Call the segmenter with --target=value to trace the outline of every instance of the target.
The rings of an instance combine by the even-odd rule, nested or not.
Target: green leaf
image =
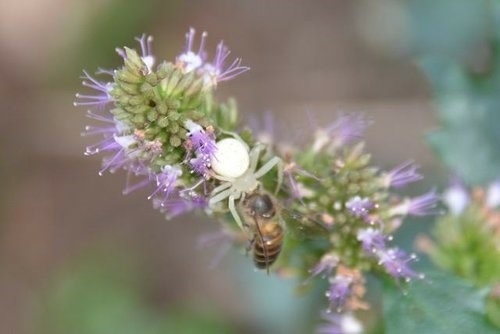
[[[425,57],[421,58],[419,64],[426,74],[432,86],[437,110],[441,123],[441,128],[428,136],[429,143],[446,165],[465,181],[473,185],[484,184],[500,177],[500,36],[496,28],[500,26],[500,2],[487,1],[482,4],[487,10],[484,15],[483,20],[490,29],[485,40],[469,50],[468,56],[455,57],[427,53]]]
[[[396,287],[392,281],[386,281],[384,285],[383,308],[386,334],[420,334],[424,333],[435,334],[490,334],[499,333],[486,320],[484,308],[486,291],[477,289],[465,282],[448,274],[435,272],[429,273],[426,280],[412,283],[402,291],[401,287]]]
[[[450,60],[440,59],[429,57],[422,61],[421,64],[433,85],[437,109],[443,127],[428,136],[429,143],[447,165],[459,176],[467,182],[473,184],[483,184],[498,178],[500,169],[500,93],[500,56],[497,56],[490,72],[480,75],[468,72],[458,64]]]

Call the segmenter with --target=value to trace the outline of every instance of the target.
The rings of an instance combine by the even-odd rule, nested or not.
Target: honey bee
[[[269,194],[257,191],[248,195],[241,203],[242,210],[244,214],[245,221],[245,225],[253,235],[250,241],[249,249],[252,248],[252,255],[255,266],[259,269],[266,269],[268,275],[270,266],[275,263],[279,256],[281,251],[284,239],[284,230],[282,226],[279,209],[275,199]]]

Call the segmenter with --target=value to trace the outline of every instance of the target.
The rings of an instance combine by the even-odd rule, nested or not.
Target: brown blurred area
[[[271,111],[278,122],[307,134],[308,110],[320,124],[333,120],[339,111],[366,113],[374,122],[367,135],[368,146],[378,164],[388,167],[407,159],[415,159],[427,169],[433,168],[434,162],[422,136],[435,126],[429,92],[423,76],[407,58],[378,52],[370,47],[362,35],[366,8],[360,2],[288,0],[266,1],[148,1],[142,18],[133,24],[138,30],[115,33],[110,30],[95,31],[94,20],[100,20],[100,27],[107,27],[100,16],[111,9],[120,10],[119,1],[1,0],[0,5],[0,261],[0,333],[37,333],[34,320],[44,305],[43,291],[67,262],[97,245],[105,250],[108,243],[137,255],[147,266],[145,295],[154,307],[164,307],[176,301],[203,296],[235,322],[245,322],[248,305],[241,304],[236,295],[241,284],[224,269],[208,270],[208,263],[216,250],[199,251],[195,246],[198,235],[216,230],[217,225],[193,215],[166,222],[160,213],[153,210],[143,191],[122,197],[125,174],[98,176],[100,157],[83,157],[83,151],[94,139],[79,136],[86,122],[83,108],[72,107],[75,92],[81,91],[79,76],[83,68],[94,72],[95,60],[87,46],[97,47],[96,58],[104,60],[103,66],[117,66],[119,59],[114,54],[114,46],[135,45],[133,37],[145,32],[155,35],[154,52],[158,58],[172,59],[183,46],[183,35],[189,26],[209,31],[209,50],[213,50],[218,40],[223,39],[235,54],[253,69],[233,81],[221,84],[219,98],[236,97],[244,117]],[[123,39],[113,46],[109,42],[115,34]],[[91,36],[98,36],[102,44],[92,43]]]

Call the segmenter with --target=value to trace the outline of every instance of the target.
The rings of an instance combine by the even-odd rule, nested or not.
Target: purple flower
[[[361,334],[363,331],[363,327],[359,320],[354,317],[351,313],[337,314],[339,313],[332,313],[327,311],[322,313],[321,318],[326,322],[317,328],[316,333],[319,334]]]
[[[217,148],[213,131],[206,131],[199,125],[189,120],[187,120],[185,125],[188,130],[187,138],[190,144],[196,152],[196,153],[208,155],[209,157],[213,157],[215,153]]]
[[[379,230],[369,227],[371,228],[362,229],[358,231],[357,238],[362,244],[363,250],[369,254],[374,254],[378,251],[385,249],[385,242],[388,238]]]
[[[247,66],[241,66],[241,58],[236,58],[229,66],[225,66],[225,62],[230,53],[229,49],[221,41],[218,45],[216,50],[216,54],[212,63],[207,63],[202,67],[202,72],[205,77],[207,83],[216,86],[218,82],[230,80],[243,73],[251,69]]]
[[[411,161],[408,161],[401,164],[393,169],[383,176],[383,182],[384,186],[388,187],[398,188],[403,187],[410,183],[418,181],[424,178],[423,176],[417,172],[418,166]]]
[[[191,27],[186,35],[186,46],[184,52],[177,56],[176,63],[183,68],[186,73],[196,70],[202,67],[206,57],[204,48],[207,35],[206,31],[202,33],[200,44],[197,52],[193,52],[193,43],[196,31]]]
[[[330,300],[330,306],[336,310],[340,311],[344,306],[351,293],[351,285],[353,281],[352,277],[337,274],[335,277],[331,278],[330,283],[330,287],[326,293],[326,297]]]
[[[208,178],[208,176],[211,164],[211,158],[207,155],[201,154],[196,156],[196,157],[189,160],[189,164],[193,172],[194,172],[206,178]]]
[[[325,254],[321,259],[310,271],[311,274],[311,278],[320,275],[324,278],[329,275],[330,275],[332,271],[337,265],[339,261],[338,257],[332,254]]]
[[[154,192],[147,198],[150,199],[158,195],[164,195],[159,199],[164,200],[168,199],[177,185],[177,181],[178,177],[182,175],[182,170],[177,166],[167,165],[163,167],[162,171],[154,176],[156,183],[156,188]]]
[[[77,99],[73,104],[75,106],[88,106],[97,107],[98,109],[102,109],[109,103],[113,101],[112,97],[109,94],[112,88],[112,82],[102,82],[97,80],[91,76],[85,71],[83,71],[84,75],[83,77],[82,85],[90,88],[96,91],[91,95],[86,95],[78,93],[75,95]]]
[[[155,63],[155,58],[152,52],[152,47],[153,37],[143,34],[140,38],[136,36],[135,40],[139,42],[141,49],[141,59],[146,66],[149,74],[151,72]],[[126,54],[125,50],[120,48],[116,48],[116,52],[124,59],[126,59]]]
[[[377,254],[379,260],[379,264],[383,266],[387,273],[388,273],[394,278],[398,280],[403,279],[408,282],[414,278],[423,278],[423,274],[418,273],[413,270],[409,265],[409,263],[415,261],[417,258],[415,254],[408,254],[402,250],[398,248],[392,248],[385,250],[380,250]]]
[[[193,45],[195,34],[195,29],[191,28],[186,35],[186,46],[184,52],[177,56],[176,62],[178,66],[184,69],[185,73],[195,71],[204,78],[206,86],[216,86],[218,82],[225,81],[232,79],[238,75],[249,70],[249,67],[241,65],[241,59],[236,57],[227,67],[225,63],[230,53],[229,49],[226,47],[222,41],[217,45],[215,57],[212,62],[207,62],[206,59],[205,44],[207,33],[203,31],[201,38],[200,44],[197,52],[193,51]]]
[[[420,217],[430,215],[434,215],[440,213],[436,209],[439,199],[440,199],[435,189],[434,189],[418,197],[407,199],[400,204],[390,209],[390,214],[393,216],[400,215],[404,216],[409,215]]]
[[[345,205],[350,214],[358,218],[368,219],[369,212],[375,207],[374,203],[367,198],[361,198],[360,196],[356,196],[352,198],[345,204]]]
[[[372,123],[366,120],[364,116],[360,114],[348,114],[339,116],[337,120],[325,128],[317,132],[315,141],[313,145],[313,150],[318,151],[328,145],[332,146],[334,148],[338,148],[351,143],[362,138],[365,130]]]
[[[136,143],[135,137],[131,135],[123,135],[122,133],[127,130],[127,126],[119,122],[115,121],[112,115],[100,115],[88,110],[87,117],[106,123],[101,126],[86,126],[86,132],[82,135],[103,135],[104,138],[96,144],[92,145],[86,147],[85,155],[94,155],[100,153],[109,153],[109,155],[103,159],[103,166],[99,172],[100,176],[107,170],[113,172],[134,162],[134,158],[137,153],[137,150],[132,148]]]
[[[167,219],[171,219],[178,216],[186,213],[198,208],[207,208],[208,203],[206,198],[195,193],[194,192],[187,195],[181,192],[177,192],[175,196],[166,197],[160,198],[155,198],[153,201],[153,205],[155,209],[158,209],[165,213]]]
[[[189,164],[194,172],[208,178],[208,172],[211,166],[211,162],[217,149],[214,135],[212,131],[206,131],[199,125],[189,120],[188,120],[184,126],[188,129],[187,140],[187,146],[194,151],[196,157],[189,160]]]

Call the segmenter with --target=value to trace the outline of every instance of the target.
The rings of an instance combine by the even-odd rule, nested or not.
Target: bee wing
[[[296,235],[302,238],[327,238],[331,232],[332,228],[330,224],[329,226],[319,215],[307,214],[302,213],[296,210],[287,209],[283,209],[281,215],[286,227],[287,231]]]

